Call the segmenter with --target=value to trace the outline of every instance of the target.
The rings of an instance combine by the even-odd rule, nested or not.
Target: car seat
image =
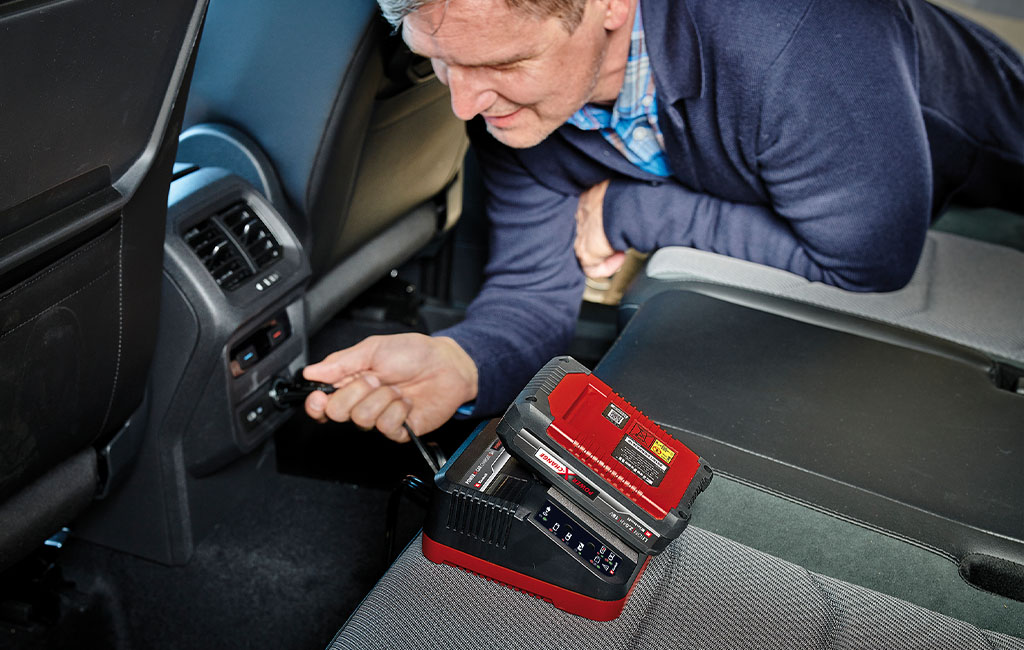
[[[10,566],[83,510],[99,492],[113,487],[106,482],[111,464],[129,464],[145,419],[145,385],[157,331],[167,195],[194,53],[206,4],[203,0],[169,3],[146,0],[73,0],[57,3],[4,3],[0,10],[0,89],[0,294],[0,569]],[[115,440],[121,440],[116,457],[110,453]]]
[[[441,230],[455,222],[461,210],[460,172],[467,143],[462,123],[451,114],[447,91],[435,78],[428,61],[412,56],[381,18],[374,0],[314,0],[297,5],[259,0],[213,0],[210,7],[189,101],[179,160],[199,165],[225,167],[258,186],[284,215],[305,246],[315,276],[306,298],[311,333],[317,330],[355,295],[411,256]]]

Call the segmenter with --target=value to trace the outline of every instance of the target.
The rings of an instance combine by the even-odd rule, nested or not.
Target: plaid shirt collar
[[[605,139],[633,164],[649,172],[662,176],[671,176],[664,150],[664,141],[657,119],[657,98],[645,42],[640,3],[638,1],[631,37],[630,47],[623,84],[612,110],[592,104],[587,104],[569,118],[567,123],[583,130],[598,130]]]

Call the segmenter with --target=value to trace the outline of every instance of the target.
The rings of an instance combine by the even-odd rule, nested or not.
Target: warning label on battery
[[[652,444],[650,450],[662,460],[666,463],[670,464],[676,452],[659,440],[655,440]]]
[[[622,439],[612,452],[612,456],[648,484],[655,487],[660,485],[669,467],[627,434]]]

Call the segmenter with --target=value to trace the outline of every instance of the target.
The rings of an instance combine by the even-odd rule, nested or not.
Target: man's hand
[[[605,278],[614,274],[622,265],[625,259],[625,252],[613,250],[604,231],[603,220],[603,201],[609,181],[606,180],[581,193],[575,217],[576,221],[576,232],[574,249],[584,274],[591,278]]]
[[[303,372],[305,379],[333,384],[338,390],[329,395],[317,390],[307,397],[305,404],[307,415],[318,421],[351,422],[366,429],[375,427],[388,437],[399,442],[409,441],[402,425],[405,421],[418,436],[432,431],[449,419],[462,404],[475,399],[478,389],[476,365],[466,352],[451,338],[410,333],[384,336],[372,336],[354,346],[328,355],[323,361],[306,367]]]

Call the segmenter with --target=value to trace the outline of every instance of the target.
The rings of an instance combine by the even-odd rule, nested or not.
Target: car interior
[[[420,546],[427,499],[406,477],[429,483],[433,473],[415,448],[348,424],[317,424],[274,391],[305,366],[374,334],[436,331],[459,321],[483,281],[488,249],[483,183],[464,130],[429,62],[410,53],[371,0],[276,2],[265,0],[0,0],[0,396],[0,648],[386,648],[547,647],[570,638],[580,648],[747,647],[1024,648],[1024,216],[970,206],[951,206],[932,228],[916,273],[907,287],[887,294],[854,294],[755,264],[682,247],[637,255],[610,281],[590,281],[570,354],[710,464],[715,474],[683,535],[648,566],[620,617],[603,624],[568,614],[533,596],[425,558]],[[1024,52],[1024,7],[1013,0],[942,0],[938,4],[971,17]],[[485,419],[462,416],[425,437],[442,464]]]

